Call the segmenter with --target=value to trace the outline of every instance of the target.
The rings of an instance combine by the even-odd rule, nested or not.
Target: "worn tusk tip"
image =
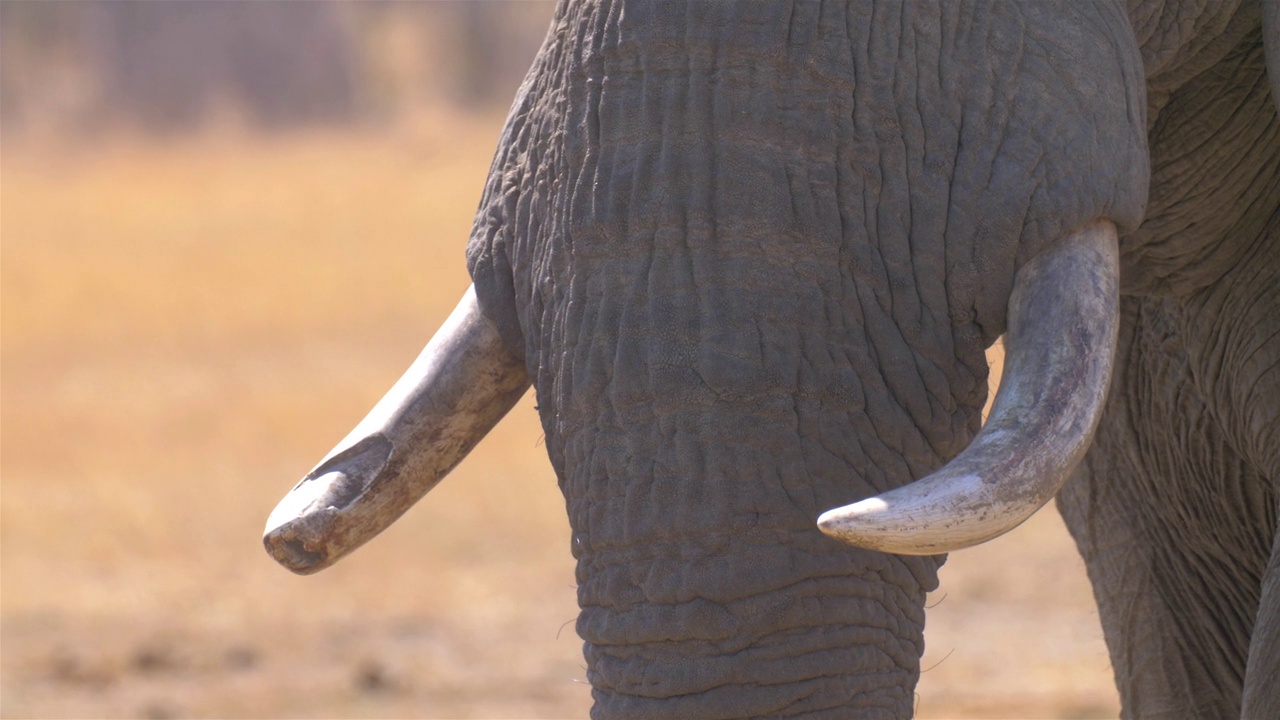
[[[820,530],[829,536],[852,544],[861,545],[861,541],[870,537],[871,528],[866,521],[870,518],[888,509],[888,503],[879,497],[873,497],[848,505],[828,510],[818,517],[817,524]]]
[[[270,556],[283,566],[296,574],[307,575],[315,573],[331,565],[337,560],[326,539],[335,512],[331,507],[302,518],[298,518],[275,525],[269,525],[263,536],[263,544]]]

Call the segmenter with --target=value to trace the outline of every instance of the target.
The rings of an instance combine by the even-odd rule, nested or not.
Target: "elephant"
[[[564,0],[509,112],[465,252],[473,286],[416,362],[362,423],[289,493],[269,519],[264,543],[279,562],[303,574],[325,567],[382,529],[444,477],[531,385],[571,524],[584,651],[596,718],[910,717],[923,647],[924,601],[947,554],[1009,531],[1055,497],[1092,582],[1125,716],[1280,718],[1280,119],[1280,17],[1275,0],[1035,2],[703,2]],[[1006,376],[986,424],[987,347],[1006,338]]]

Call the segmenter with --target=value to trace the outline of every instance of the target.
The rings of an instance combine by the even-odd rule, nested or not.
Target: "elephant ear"
[[[1280,0],[1262,0],[1262,31],[1272,98],[1280,112]]]

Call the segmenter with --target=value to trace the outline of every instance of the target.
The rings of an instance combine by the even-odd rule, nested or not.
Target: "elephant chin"
[[[1116,351],[1118,320],[1118,248],[1116,227],[1108,220],[1099,220],[1083,227],[1025,264],[1017,273],[1010,298],[1004,374],[989,419],[969,447],[941,469],[923,479],[870,498],[825,512],[817,520],[824,533],[858,547],[904,555],[927,555],[950,552],[990,540],[1016,527],[1054,497],[1092,441],[1105,402]]]

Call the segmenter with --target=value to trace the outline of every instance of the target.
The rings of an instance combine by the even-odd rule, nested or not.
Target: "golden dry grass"
[[[0,420],[2,432],[0,713],[5,717],[265,716],[582,717],[590,702],[573,621],[576,608],[566,520],[528,398],[434,494],[388,532],[330,571],[300,579],[279,568],[263,552],[258,538],[266,515],[281,495],[355,423],[408,364],[466,287],[463,248],[500,119],[435,116],[428,123],[368,134],[205,139],[177,144],[118,141],[101,148],[43,149],[6,143],[0,169]],[[1116,713],[1108,665],[1079,561],[1053,513],[1042,513],[1012,536],[952,557],[931,615],[919,710],[926,717],[1074,717]]]

